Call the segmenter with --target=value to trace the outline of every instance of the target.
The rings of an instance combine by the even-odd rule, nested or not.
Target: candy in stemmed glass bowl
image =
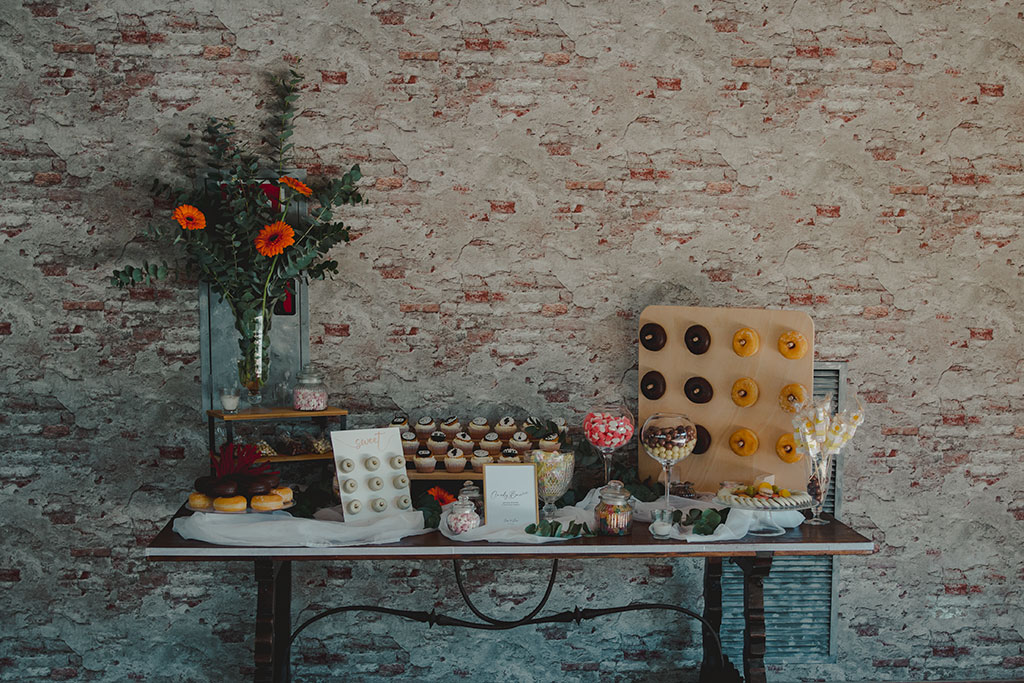
[[[662,465],[665,476],[665,509],[670,511],[669,488],[672,467],[690,455],[696,443],[696,425],[685,415],[669,413],[655,413],[646,419],[641,430],[640,440],[647,454]]]
[[[635,429],[635,423],[633,415],[626,405],[620,402],[595,407],[585,417],[583,423],[584,436],[591,445],[600,452],[604,461],[605,483],[611,482],[611,468],[612,454],[631,439]]]

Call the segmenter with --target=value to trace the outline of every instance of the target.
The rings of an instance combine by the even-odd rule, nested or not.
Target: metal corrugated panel
[[[782,663],[825,662],[834,659],[834,638],[838,568],[838,557],[778,557],[773,560],[771,573],[763,585],[767,628],[767,651],[765,659],[767,663]],[[742,572],[732,563],[724,562],[722,579],[723,617],[721,632],[724,650],[733,662],[742,662],[743,615]],[[817,400],[833,394],[833,412],[846,408],[845,363],[841,362],[815,363],[813,394]],[[832,479],[824,507],[826,511],[835,514],[841,491],[841,454],[833,464]]]

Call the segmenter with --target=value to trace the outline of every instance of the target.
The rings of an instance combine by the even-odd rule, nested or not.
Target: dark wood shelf
[[[309,418],[347,416],[349,410],[330,406],[321,411],[301,411],[286,407],[251,407],[232,413],[227,413],[222,410],[208,410],[207,415],[212,418],[229,421],[269,420],[282,419]]]

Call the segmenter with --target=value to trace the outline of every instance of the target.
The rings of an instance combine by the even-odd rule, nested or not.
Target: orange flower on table
[[[173,214],[173,218],[178,221],[182,228],[188,230],[195,230],[204,229],[206,225],[205,215],[200,210],[193,206],[185,204],[176,208]]]
[[[456,498],[446,490],[438,486],[435,486],[426,492],[430,495],[442,506],[456,501]]]
[[[299,180],[286,176],[284,176],[278,179],[280,183],[285,185],[301,195],[308,197],[312,195],[312,189]]]
[[[268,258],[283,253],[284,249],[294,243],[294,229],[282,220],[264,227],[255,238],[254,243],[258,252]]]

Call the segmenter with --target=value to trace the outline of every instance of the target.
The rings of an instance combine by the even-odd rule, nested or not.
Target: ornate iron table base
[[[452,626],[485,630],[505,630],[528,625],[576,622],[632,611],[665,610],[677,612],[699,621],[702,626],[703,657],[700,670],[699,683],[742,683],[739,673],[722,652],[719,631],[722,616],[721,599],[721,558],[707,558],[705,568],[705,612],[703,616],[683,607],[664,603],[639,603],[607,608],[580,608],[537,617],[551,595],[557,575],[558,559],[553,560],[547,587],[538,604],[525,616],[516,620],[499,620],[486,615],[474,605],[464,585],[460,559],[453,559],[453,566],[458,587],[465,604],[480,621],[471,621],[432,611],[403,610],[375,605],[352,605],[328,609],[308,619],[292,632],[290,621],[291,562],[262,559],[255,561],[258,590],[255,651],[256,681],[271,683],[290,682],[290,646],[307,627],[329,616],[351,612],[372,612],[391,615],[430,625]],[[752,563],[750,558],[740,558],[760,568],[758,573],[750,573],[744,568],[745,576],[757,576],[757,590],[745,591],[745,614],[754,617],[755,628],[748,652],[748,640],[745,632],[744,665],[747,682],[765,682],[763,661],[764,649],[764,616],[760,581],[770,568],[771,557],[767,557],[766,562]]]

